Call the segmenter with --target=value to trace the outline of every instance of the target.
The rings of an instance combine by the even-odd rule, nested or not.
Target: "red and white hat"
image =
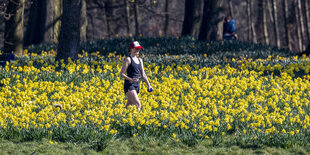
[[[130,44],[130,49],[134,48],[137,49],[143,49],[143,47],[138,43],[140,42],[134,41]]]

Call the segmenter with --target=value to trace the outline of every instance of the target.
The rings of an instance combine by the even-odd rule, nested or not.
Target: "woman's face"
[[[131,51],[132,54],[137,55],[139,54],[140,49],[138,49],[132,48]]]

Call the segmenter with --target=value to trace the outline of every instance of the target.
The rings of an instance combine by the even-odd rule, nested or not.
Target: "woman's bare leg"
[[[135,105],[128,99],[130,98],[128,98],[125,108],[126,108],[130,105]],[[127,95],[127,94],[126,93],[126,95]]]
[[[138,111],[140,111],[141,107],[141,104],[139,100],[138,95],[136,91],[137,90],[129,90],[126,94],[128,98],[128,100],[131,104],[136,105]]]

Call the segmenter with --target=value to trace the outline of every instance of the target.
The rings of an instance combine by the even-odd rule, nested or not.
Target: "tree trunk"
[[[281,48],[279,47],[281,47],[280,38],[278,26],[278,19],[277,12],[278,14],[276,0],[272,0],[273,12],[274,22],[274,26],[275,38],[277,47]]]
[[[202,21],[200,28],[200,32],[198,38],[198,40],[222,40],[223,26],[223,19],[224,13],[223,4],[224,0],[204,0],[203,16]]]
[[[25,38],[28,38],[24,40],[25,47],[26,46],[28,46],[32,44],[38,44],[42,42],[44,37],[44,26],[42,26],[46,23],[42,20],[42,13],[43,1],[39,0],[33,0],[33,2],[29,9],[30,11],[29,16],[32,18],[29,18],[25,34]]]
[[[110,37],[112,37],[116,32],[115,33],[116,28],[116,24],[114,20],[115,16],[114,11],[115,11],[113,7],[113,4],[115,4],[115,0],[106,0],[105,5],[106,18],[107,22],[107,30]]]
[[[60,32],[61,24],[62,8],[62,1],[64,0],[56,0],[55,7],[55,17],[57,20],[54,27],[54,42],[58,43],[59,36]]]
[[[247,0],[247,8],[248,24],[248,41],[253,41],[251,42],[257,43],[256,35],[255,30],[254,23],[252,19],[252,0]]]
[[[298,0],[295,0],[294,3],[296,20],[296,24],[297,36],[297,41],[298,47],[297,51],[302,51],[302,37],[300,28],[301,28],[299,12],[298,7]]]
[[[111,17],[112,16],[111,13],[111,9],[109,8],[110,4],[109,0],[106,1],[104,7],[105,5],[105,11],[107,26],[107,30],[110,37],[111,37],[113,33],[111,29],[111,26],[110,26],[112,22]]]
[[[135,19],[134,17],[135,21],[135,35],[138,36],[140,35],[140,24],[139,9],[138,3],[136,0],[134,3],[134,15]]]
[[[252,13],[253,8],[252,7],[252,2],[254,1],[250,0],[249,0],[250,10],[250,19],[251,27],[252,41],[255,43],[257,43],[257,39],[255,29],[253,18]]]
[[[61,29],[59,39],[58,50],[56,58],[57,62],[58,61],[64,58],[65,62],[70,58],[73,60],[77,59],[77,55],[79,50],[80,36],[80,20],[81,12],[82,0],[64,0],[63,3],[63,13],[61,23]]]
[[[202,0],[185,0],[185,11],[183,24],[182,31],[181,35],[184,36],[190,35],[191,36],[198,35],[199,33],[199,28],[201,21],[201,14],[202,4]]]
[[[229,2],[229,13],[232,18],[234,17],[233,6],[232,0],[229,0],[228,4]]]
[[[169,25],[169,4],[170,4],[168,0],[165,0],[165,22],[164,29],[164,33],[167,37]]]
[[[269,14],[271,22],[273,23],[274,21],[273,14],[272,9],[273,11],[272,4],[271,5],[269,0],[266,1],[267,5]]]
[[[264,8],[263,3],[263,1],[261,0],[262,1],[257,1],[257,6],[258,8],[256,14],[257,16],[256,17],[257,19],[255,25],[255,32],[257,40],[257,42],[264,42],[264,38],[263,23],[263,10],[264,12],[263,6]]]
[[[251,6],[251,0],[247,0],[246,3],[247,1],[247,28],[248,32],[247,30],[248,34],[248,39],[246,40],[251,41],[252,41],[251,30],[252,32],[251,25],[251,9],[250,4]]]
[[[309,5],[309,1],[307,0],[305,0],[305,5],[306,15],[307,29],[307,37],[309,43],[310,41],[310,20]]]
[[[128,1],[129,0],[124,0],[126,12],[126,17],[125,15],[126,20],[126,24],[127,32],[129,35],[130,37],[132,34],[132,32],[130,26],[131,28],[130,23],[131,25],[130,20],[131,22],[130,17],[130,7]]]
[[[43,41],[46,42],[52,42],[54,39],[54,31],[53,27],[54,23],[56,20],[54,15],[55,11],[54,4],[55,6],[54,1],[46,0],[40,0],[43,1],[43,4],[41,8],[41,17],[44,23],[43,26],[43,30],[45,30],[41,33],[43,33]]]
[[[303,13],[302,9],[301,2],[300,0],[297,0],[298,5],[298,9],[300,21],[301,36],[301,41],[302,47],[301,51],[303,51],[305,48],[304,39],[305,33],[305,29]]]
[[[270,44],[269,39],[268,33],[268,29],[267,25],[268,27],[267,23],[268,25],[267,20],[267,13],[268,9],[267,11],[268,0],[263,0],[263,7],[264,5],[263,10],[263,22],[264,32],[264,36],[265,42],[267,45]]]
[[[106,15],[104,5],[100,7],[99,5],[99,8],[101,8],[97,10],[93,10],[92,7],[94,6],[94,2],[92,3],[88,3],[87,8],[87,18],[88,16],[87,20],[88,22],[86,38],[90,40],[92,40],[96,39],[95,35],[97,34],[95,28],[96,27],[94,21],[94,19],[97,18],[92,15],[97,14],[98,10],[103,14],[101,19],[102,19],[103,23],[104,22],[108,21],[106,19]],[[106,24],[105,26],[107,27]]]
[[[285,36],[287,44],[288,49],[291,50],[292,50],[291,41],[290,30],[288,24],[289,15],[288,6],[287,0],[283,0],[283,7],[284,11],[283,9],[284,15],[284,19],[285,29],[285,33],[286,35]]]
[[[5,23],[4,50],[5,53],[10,53],[14,52],[14,54],[19,56],[23,55],[23,44],[24,34],[23,30],[24,10],[25,0],[17,0],[15,1],[10,1],[7,7],[7,9],[6,13],[11,15],[10,19],[8,19]]]
[[[87,27],[88,23],[87,18],[87,7],[86,0],[82,0],[81,5],[82,5],[81,8],[81,12],[80,25],[81,23],[80,32],[80,41],[83,42],[87,40],[86,36],[87,34]]]
[[[44,0],[43,3],[43,5],[41,13],[42,19],[44,23],[43,33],[44,39],[43,41],[46,42],[57,42],[60,29],[59,30],[60,25],[61,9],[61,0],[52,0],[54,1],[48,0]]]
[[[60,21],[61,13],[61,6],[62,0],[56,0],[52,1],[46,0],[33,0],[33,2],[30,8],[30,17],[28,21],[28,25],[26,29],[25,37],[24,44],[27,46],[33,44],[39,44],[43,42],[58,42],[58,37],[60,30],[60,25],[61,19]]]

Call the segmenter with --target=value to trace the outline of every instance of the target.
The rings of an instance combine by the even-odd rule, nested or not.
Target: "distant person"
[[[14,60],[15,60],[15,55],[12,53],[3,53],[5,54],[1,54],[0,57],[0,65],[4,67],[6,64],[6,62],[10,62],[9,63]]]
[[[223,31],[223,40],[230,40],[237,39],[236,29],[235,26],[235,20],[228,16],[224,18]]]
[[[126,95],[128,98],[126,106],[126,109],[128,105],[135,105],[137,109],[139,112],[141,108],[141,104],[139,100],[138,95],[140,88],[140,80],[138,79],[142,78],[147,85],[148,87],[148,92],[154,91],[150,84],[144,70],[143,63],[142,59],[138,57],[140,50],[144,48],[136,41],[135,41],[130,44],[128,52],[129,56],[125,58],[120,74],[125,80],[124,87],[124,91]]]

